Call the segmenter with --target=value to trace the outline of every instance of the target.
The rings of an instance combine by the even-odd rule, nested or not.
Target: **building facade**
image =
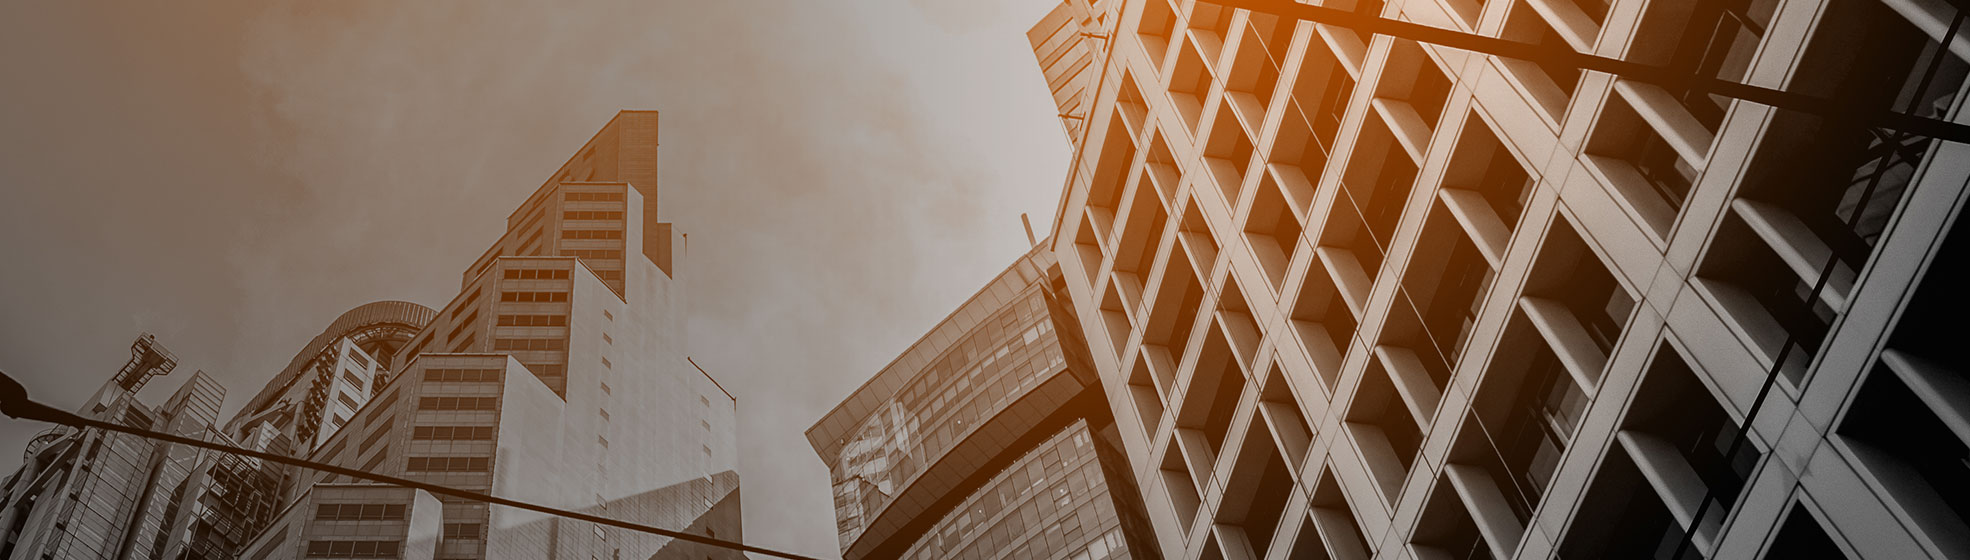
[[[212,453],[103,430],[55,427],[33,438],[24,453],[23,466],[0,485],[6,503],[0,506],[0,527],[6,531],[0,545],[0,558],[48,560],[144,559],[163,558],[190,520],[186,489],[198,483]],[[225,389],[203,371],[195,372],[163,403],[154,407],[140,402],[136,396],[154,379],[168,374],[176,367],[176,358],[147,333],[134,342],[130,360],[77,411],[84,416],[127,426],[198,438],[217,437],[216,421]]]
[[[1068,1],[1029,34],[1075,152],[1051,243],[1165,556],[1172,558],[1970,558],[1967,362],[1947,342],[1961,337],[1961,264],[1970,247],[1959,221],[1970,164],[1964,145],[1565,67],[1493,57],[1186,0]],[[1949,3],[1911,0],[1327,0],[1325,6],[1808,94],[1851,116],[1886,110],[1959,122],[1970,41],[1944,39],[1963,19]]]
[[[508,218],[508,230],[465,272],[461,293],[388,356],[370,358],[394,368],[370,399],[344,417],[337,407],[326,417],[345,422],[308,453],[312,460],[732,540],[741,539],[736,455],[736,401],[684,355],[684,293],[673,262],[684,241],[656,216],[657,114],[650,111],[621,112]],[[298,496],[244,552],[244,558],[394,557],[448,559],[629,558],[741,558],[735,552],[527,512],[376,485],[306,470],[296,485]]]
[[[1052,298],[1059,272],[1044,245],[1022,257],[806,432],[809,440],[831,472],[840,547],[845,558],[971,559],[1012,558],[1159,558],[1096,378],[1087,366],[1084,345],[1071,320]]]

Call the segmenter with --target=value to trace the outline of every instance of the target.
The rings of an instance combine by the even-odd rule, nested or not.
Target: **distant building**
[[[1508,59],[1186,0],[1067,1],[1029,34],[1075,152],[1051,243],[1098,372],[1165,555],[1172,558],[1970,558],[1970,397],[1963,337],[1966,187],[1970,149],[1966,145],[1566,66]],[[1325,0],[1320,6],[1770,88],[1819,99],[1835,114],[1860,118],[1890,111],[1962,123],[1970,52],[1960,3],[1916,0]]]
[[[6,502],[0,506],[0,527],[6,531],[0,545],[0,558],[45,560],[160,559],[175,533],[189,523],[185,489],[200,480],[211,453],[103,430],[56,427],[31,439],[19,470],[0,484]],[[153,379],[172,372],[177,359],[146,333],[132,345],[132,357],[78,412],[84,416],[128,426],[199,438],[217,437],[215,424],[225,389],[203,372],[196,372],[159,407],[141,404],[135,396]]]
[[[392,366],[389,380],[361,408],[346,410],[337,391],[321,409],[330,431],[308,455],[314,460],[732,540],[741,540],[734,399],[684,356],[684,292],[673,272],[684,240],[656,216],[657,113],[630,111],[619,114],[508,218],[508,231],[465,272],[460,294],[390,355],[363,355]],[[629,558],[743,558],[739,553],[649,535],[304,471],[295,485],[298,496],[243,553],[247,559],[390,557],[448,559]],[[341,388],[360,389],[360,370],[343,368],[334,377],[355,372]],[[310,422],[317,417],[309,395],[299,409]]]
[[[1038,247],[1000,275],[806,432],[832,474],[839,542],[845,558],[905,558],[916,560],[951,558],[1159,558],[1096,378],[1086,366],[1084,346],[1073,319],[1050,298],[1058,272],[1050,252]]]

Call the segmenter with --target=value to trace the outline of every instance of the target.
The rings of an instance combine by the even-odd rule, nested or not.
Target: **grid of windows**
[[[396,521],[405,519],[406,509],[405,504],[318,504],[315,517],[315,521]]]
[[[572,202],[593,201],[622,201],[626,199],[624,193],[616,192],[611,193],[607,192],[569,192],[565,194],[564,200]]]
[[[427,382],[496,382],[500,380],[504,370],[493,368],[431,368],[425,370],[423,379]]]
[[[573,220],[618,220],[623,219],[623,212],[619,211],[564,211],[564,219]]]
[[[454,410],[497,410],[497,397],[420,397],[419,410],[437,410],[441,411]]]
[[[490,472],[490,459],[485,457],[408,457],[407,470],[411,472],[456,472],[477,473]]]
[[[504,279],[565,279],[569,278],[569,271],[566,269],[506,269],[503,274]]]
[[[566,346],[565,338],[539,338],[517,339],[502,338],[494,340],[494,350],[501,351],[541,351],[564,350]]]
[[[1077,155],[1054,241],[1068,295],[1103,378],[1123,380],[1116,411],[1150,510],[1177,533],[1157,536],[1185,558],[1558,557],[1745,558],[1865,550],[1906,557],[1970,557],[1965,494],[1963,366],[1936,336],[1961,321],[1960,288],[1922,288],[1965,257],[1952,245],[1967,183],[1962,146],[1852,120],[1833,121],[1674,84],[1656,84],[1537,61],[1514,61],[1198,3],[1147,1],[1100,5],[1113,34],[1082,44],[1108,65],[1055,81],[1049,56],[1061,37],[1033,35]],[[1778,84],[1851,115],[1893,113],[1958,120],[1970,67],[1966,18],[1950,5],[1900,0],[1336,0],[1321,5],[1600,55],[1722,80]]]
[[[560,292],[515,291],[517,292],[501,292],[501,302],[568,302],[568,292]]]
[[[313,540],[308,543],[306,556],[310,558],[397,558],[401,547],[401,541],[349,540]]]
[[[497,326],[549,326],[554,327],[567,326],[567,317],[563,315],[498,315]]]
[[[496,428],[493,426],[415,426],[413,430],[413,440],[461,441],[486,441],[494,439]]]
[[[562,239],[593,239],[616,240],[622,239],[623,233],[621,230],[575,230],[571,229],[562,231]]]

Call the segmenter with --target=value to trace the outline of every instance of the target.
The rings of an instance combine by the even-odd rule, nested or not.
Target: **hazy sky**
[[[597,3],[474,2],[155,3],[0,2],[0,288],[0,365],[45,402],[74,407],[120,365],[138,332],[152,332],[181,358],[180,373],[160,381],[168,389],[199,368],[227,383],[229,414],[342,310],[373,300],[404,299],[439,308],[456,292],[461,271],[499,235],[504,217],[620,108],[661,110],[661,214],[691,236],[681,273],[692,283],[691,354],[739,398],[747,541],[816,555],[836,556],[827,473],[800,433],[1027,248],[1017,215],[1029,212],[1042,235],[1054,209],[1068,155],[1055,110],[1023,33],[1055,4],[1049,0],[736,1]],[[14,469],[21,443],[43,426],[0,419],[0,468]]]

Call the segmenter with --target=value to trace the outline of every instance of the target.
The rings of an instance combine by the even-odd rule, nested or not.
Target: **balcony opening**
[[[1958,388],[1970,383],[1970,360],[1963,355],[1962,319],[1970,310],[1970,291],[1963,290],[1962,265],[1970,256],[1970,230],[1959,217],[1930,261],[1913,296],[1894,327],[1886,347],[1838,425],[1837,434],[1875,483],[1914,520],[1923,532],[1934,535],[1959,535],[1970,533],[1970,434],[1963,431],[1970,401]],[[1949,556],[1970,554],[1970,546],[1959,541],[1939,542]]]
[[[1211,179],[1215,182],[1227,208],[1236,208],[1239,203],[1245,173],[1253,158],[1254,145],[1227,105],[1223,105],[1216,113],[1203,150],[1203,165],[1210,173]]]
[[[1220,329],[1213,327],[1207,334],[1183,397],[1183,405],[1178,411],[1177,426],[1180,431],[1194,431],[1213,458],[1222,451],[1236,409],[1246,383],[1245,377]]]
[[[1692,371],[1680,354],[1666,344],[1660,345],[1619,428],[1598,477],[1610,480],[1596,482],[1579,511],[1587,512],[1574,520],[1574,531],[1562,553],[1571,548],[1582,551],[1579,557],[1596,557],[1595,547],[1609,554],[1628,555],[1653,551],[1663,558],[1682,545],[1683,534],[1694,525],[1690,557],[1700,557],[1715,546],[1724,519],[1728,517],[1748,479],[1762,457],[1757,441],[1736,442],[1741,436],[1738,423],[1720,404],[1708,386]],[[1605,485],[1628,481],[1628,489],[1609,489]],[[1620,527],[1632,523],[1626,528],[1581,529],[1587,525]],[[1695,517],[1700,508],[1704,513],[1700,520]],[[1633,479],[1624,473],[1633,468]]]
[[[1448,373],[1456,368],[1464,347],[1470,338],[1494,276],[1489,260],[1465,234],[1454,218],[1443,213],[1432,213],[1425,221],[1424,227],[1401,281],[1403,298],[1414,315],[1403,319],[1412,322],[1418,332],[1410,333],[1407,342],[1413,350]]]
[[[1176,247],[1165,267],[1144,327],[1143,342],[1145,353],[1161,353],[1158,358],[1174,364],[1182,361],[1188,348],[1203,296],[1203,290],[1182,247]]]
[[[1245,238],[1275,294],[1283,291],[1285,279],[1296,252],[1303,229],[1301,220],[1296,214],[1279,184],[1269,175],[1260,185],[1254,196],[1244,227]]]
[[[1649,2],[1635,33],[1636,38],[1628,51],[1627,60],[1655,66],[1664,66],[1678,75],[1696,75],[1734,82],[1743,82],[1780,0],[1674,0]],[[1702,127],[1713,134],[1718,130],[1731,101],[1729,97],[1684,89],[1666,92]]]
[[[1127,213],[1124,218],[1119,240],[1116,245],[1115,270],[1118,276],[1125,274],[1131,277],[1131,281],[1137,284],[1148,274],[1160,247],[1169,218],[1161,200],[1152,186],[1138,180],[1128,206],[1122,210]]]
[[[1192,39],[1200,47],[1206,64],[1214,68],[1219,61],[1223,46],[1230,36],[1231,27],[1234,10],[1210,3],[1194,3],[1188,21],[1188,32]]]
[[[1763,241],[1745,214],[1726,215],[1696,274],[1698,284],[1714,298],[1767,364],[1779,364],[1785,378],[1795,384],[1800,382],[1825,339],[1844,302],[1851,277],[1833,276],[1815,293],[1820,269],[1813,269],[1809,278],[1802,278],[1776,247]],[[1754,214],[1753,221],[1763,217]]]
[[[1078,224],[1074,239],[1074,249],[1082,267],[1083,279],[1084,283],[1092,285],[1097,277],[1105,257],[1102,249],[1107,243],[1095,229],[1091,217],[1084,213]]]
[[[1130,315],[1134,312],[1127,307],[1112,281],[1106,288],[1099,309],[1100,314],[1106,334],[1111,344],[1111,351],[1120,356],[1132,333]]]
[[[1197,130],[1200,123],[1203,103],[1210,90],[1212,77],[1205,69],[1205,61],[1188,42],[1180,49],[1169,77],[1169,92],[1173,108],[1181,120],[1185,130],[1194,134]]]
[[[1193,266],[1199,273],[1200,278],[1208,278],[1216,267],[1220,248],[1213,233],[1198,207],[1195,198],[1186,206],[1179,224],[1178,239],[1186,249]]]
[[[1145,158],[1143,174],[1160,196],[1166,207],[1175,204],[1182,173],[1181,166],[1168,146],[1166,138],[1159,129],[1150,144],[1150,151]]]
[[[1160,421],[1165,411],[1164,398],[1166,393],[1163,388],[1169,387],[1170,379],[1157,379],[1158,374],[1168,375],[1175,366],[1166,360],[1161,363],[1156,363],[1154,358],[1143,353],[1136,360],[1129,377],[1127,388],[1131,403],[1135,408],[1146,436],[1153,440],[1160,428]]]
[[[1193,523],[1201,503],[1200,494],[1196,480],[1187,466],[1177,442],[1171,440],[1165,452],[1158,472],[1167,495],[1182,527],[1188,528]]]
[[[1471,417],[1453,449],[1453,461],[1484,467],[1505,491],[1503,495],[1513,517],[1521,525],[1529,521],[1552,480],[1591,401],[1577,380],[1570,374],[1523,314],[1515,314],[1472,400]]]
[[[1609,97],[1584,149],[1585,157],[1594,170],[1613,187],[1617,195],[1651,232],[1660,238],[1666,238],[1700,173],[1701,162],[1685,155],[1643,118],[1632,103],[1620,94]],[[1709,149],[1707,141],[1701,150]]]
[[[1365,63],[1368,48],[1372,43],[1373,36],[1344,27],[1324,25],[1320,25],[1315,28],[1335,52],[1349,59],[1345,62],[1355,69],[1354,74],[1359,78],[1359,70]],[[1321,3],[1323,6],[1344,10],[1360,15],[1379,18],[1385,6],[1385,0],[1335,0]]]
[[[1426,144],[1430,131],[1434,130],[1452,92],[1452,83],[1430,58],[1420,44],[1408,40],[1396,39],[1388,56],[1376,92],[1377,103],[1387,109],[1385,116],[1389,118],[1399,134],[1419,136],[1409,139]]]
[[[1093,175],[1086,202],[1090,212],[1096,216],[1096,224],[1101,234],[1107,235],[1119,210],[1128,173],[1134,162],[1136,151],[1134,142],[1122,119],[1110,119]]]
[[[1307,273],[1292,310],[1291,321],[1298,341],[1308,356],[1322,386],[1330,395],[1334,391],[1346,353],[1351,346],[1351,341],[1356,329],[1356,320],[1334,286],[1331,278],[1321,263],[1315,262]]]
[[[1544,113],[1549,120],[1558,123],[1564,119],[1567,107],[1585,71],[1576,67],[1552,61],[1534,61],[1500,58],[1500,62],[1516,76],[1526,89],[1531,99]],[[1504,29],[1500,33],[1501,38],[1517,42],[1536,45],[1548,50],[1575,50],[1573,46],[1564,38],[1525,0],[1517,0],[1508,13]],[[1555,2],[1565,2],[1568,0],[1549,0]]]
[[[1415,183],[1417,167],[1414,161],[1408,158],[1386,125],[1378,121],[1370,121],[1364,125],[1341,183],[1345,200],[1336,200],[1331,214],[1353,214],[1366,226],[1378,253],[1386,250],[1392,242],[1395,230]],[[1374,262],[1378,267],[1381,259],[1377,257]]]
[[[1332,154],[1356,81],[1332,51],[1324,47],[1317,39],[1307,48],[1293,85],[1291,105],[1285,122],[1300,127],[1309,138],[1294,142],[1299,151],[1287,153],[1299,155],[1293,163],[1299,166],[1311,177],[1318,177],[1325,162]]]
[[[1378,485],[1384,504],[1392,506],[1398,501],[1404,480],[1420,450],[1425,432],[1394,387],[1388,372],[1378,363],[1371,363],[1346,413],[1345,424],[1372,477]]]
[[[1230,107],[1239,113],[1239,117],[1255,130],[1264,122],[1266,113],[1272,102],[1280,77],[1285,49],[1291,41],[1293,24],[1280,25],[1276,16],[1254,14],[1243,32],[1226,78],[1226,98]],[[1283,30],[1284,37],[1269,35]]]
[[[1623,560],[1700,560],[1706,557],[1691,546],[1681,557],[1674,556],[1684,530],[1656,495],[1628,455],[1615,448],[1604,459],[1558,549],[1558,558],[1603,558]]]
[[[1323,472],[1310,500],[1309,519],[1316,528],[1330,558],[1334,560],[1366,560],[1373,555],[1374,549],[1361,529],[1359,523],[1332,473],[1330,469]]]
[[[1461,560],[1489,560],[1493,558],[1490,546],[1447,476],[1436,481],[1425,503],[1415,529],[1410,538],[1410,545],[1418,558],[1453,558]],[[1508,549],[1516,547],[1517,542],[1504,544]]]
[[[1265,558],[1272,545],[1289,499],[1294,491],[1294,482],[1290,467],[1277,452],[1271,435],[1263,423],[1253,421],[1247,432],[1231,474],[1226,480],[1226,486],[1218,508],[1216,523],[1243,533],[1250,545],[1253,558]]]
[[[1251,302],[1247,300],[1236,282],[1226,281],[1218,300],[1218,319],[1236,360],[1243,370],[1249,372],[1257,367],[1257,350],[1263,334],[1251,313]]]
[[[1280,451],[1289,469],[1297,473],[1304,462],[1312,440],[1312,428],[1301,409],[1300,402],[1275,360],[1268,373],[1260,395],[1259,416],[1264,419],[1269,431],[1277,441]]]
[[[1474,111],[1469,117],[1447,165],[1438,197],[1478,246],[1500,264],[1512,234],[1535,190],[1536,181],[1519,160],[1497,137],[1487,122]]]
[[[1635,306],[1635,300],[1565,218],[1561,216],[1550,226],[1523,291],[1520,306],[1558,355],[1579,369],[1582,376],[1597,383],[1606,362],[1613,351]]]
[[[1146,1],[1137,29],[1137,35],[1150,59],[1159,69],[1166,58],[1167,52],[1174,35],[1177,18],[1174,10],[1167,0]]]

